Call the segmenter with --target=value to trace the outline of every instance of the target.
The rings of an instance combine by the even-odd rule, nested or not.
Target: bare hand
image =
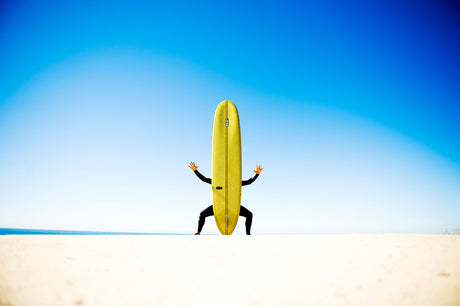
[[[260,164],[258,165],[256,165],[256,170],[252,170],[257,174],[260,174],[263,169]]]
[[[192,169],[194,171],[196,171],[198,167],[199,166],[196,166],[194,162],[190,162],[188,167]]]

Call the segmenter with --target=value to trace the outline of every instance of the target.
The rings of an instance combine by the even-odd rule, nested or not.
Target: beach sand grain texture
[[[235,236],[132,236],[9,235],[0,237],[0,305],[231,305],[460,305],[460,236],[444,235],[287,235]]]

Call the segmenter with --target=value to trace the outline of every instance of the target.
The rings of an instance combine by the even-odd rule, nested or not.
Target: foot
[[[200,232],[197,232],[193,235],[200,235]]]

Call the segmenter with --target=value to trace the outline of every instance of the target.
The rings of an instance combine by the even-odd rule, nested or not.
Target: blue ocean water
[[[82,231],[60,230],[55,230],[33,229],[28,229],[6,228],[0,228],[0,235],[184,235],[186,234],[168,233],[147,233],[125,232],[115,232],[93,231]]]

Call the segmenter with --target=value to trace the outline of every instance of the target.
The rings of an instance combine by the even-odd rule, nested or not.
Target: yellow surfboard
[[[212,172],[213,207],[216,223],[220,232],[225,235],[230,235],[234,230],[237,224],[240,210],[241,192],[242,183],[241,142],[240,128],[238,112],[236,107],[232,102],[225,100],[219,104],[216,110],[214,122],[213,139]]]

